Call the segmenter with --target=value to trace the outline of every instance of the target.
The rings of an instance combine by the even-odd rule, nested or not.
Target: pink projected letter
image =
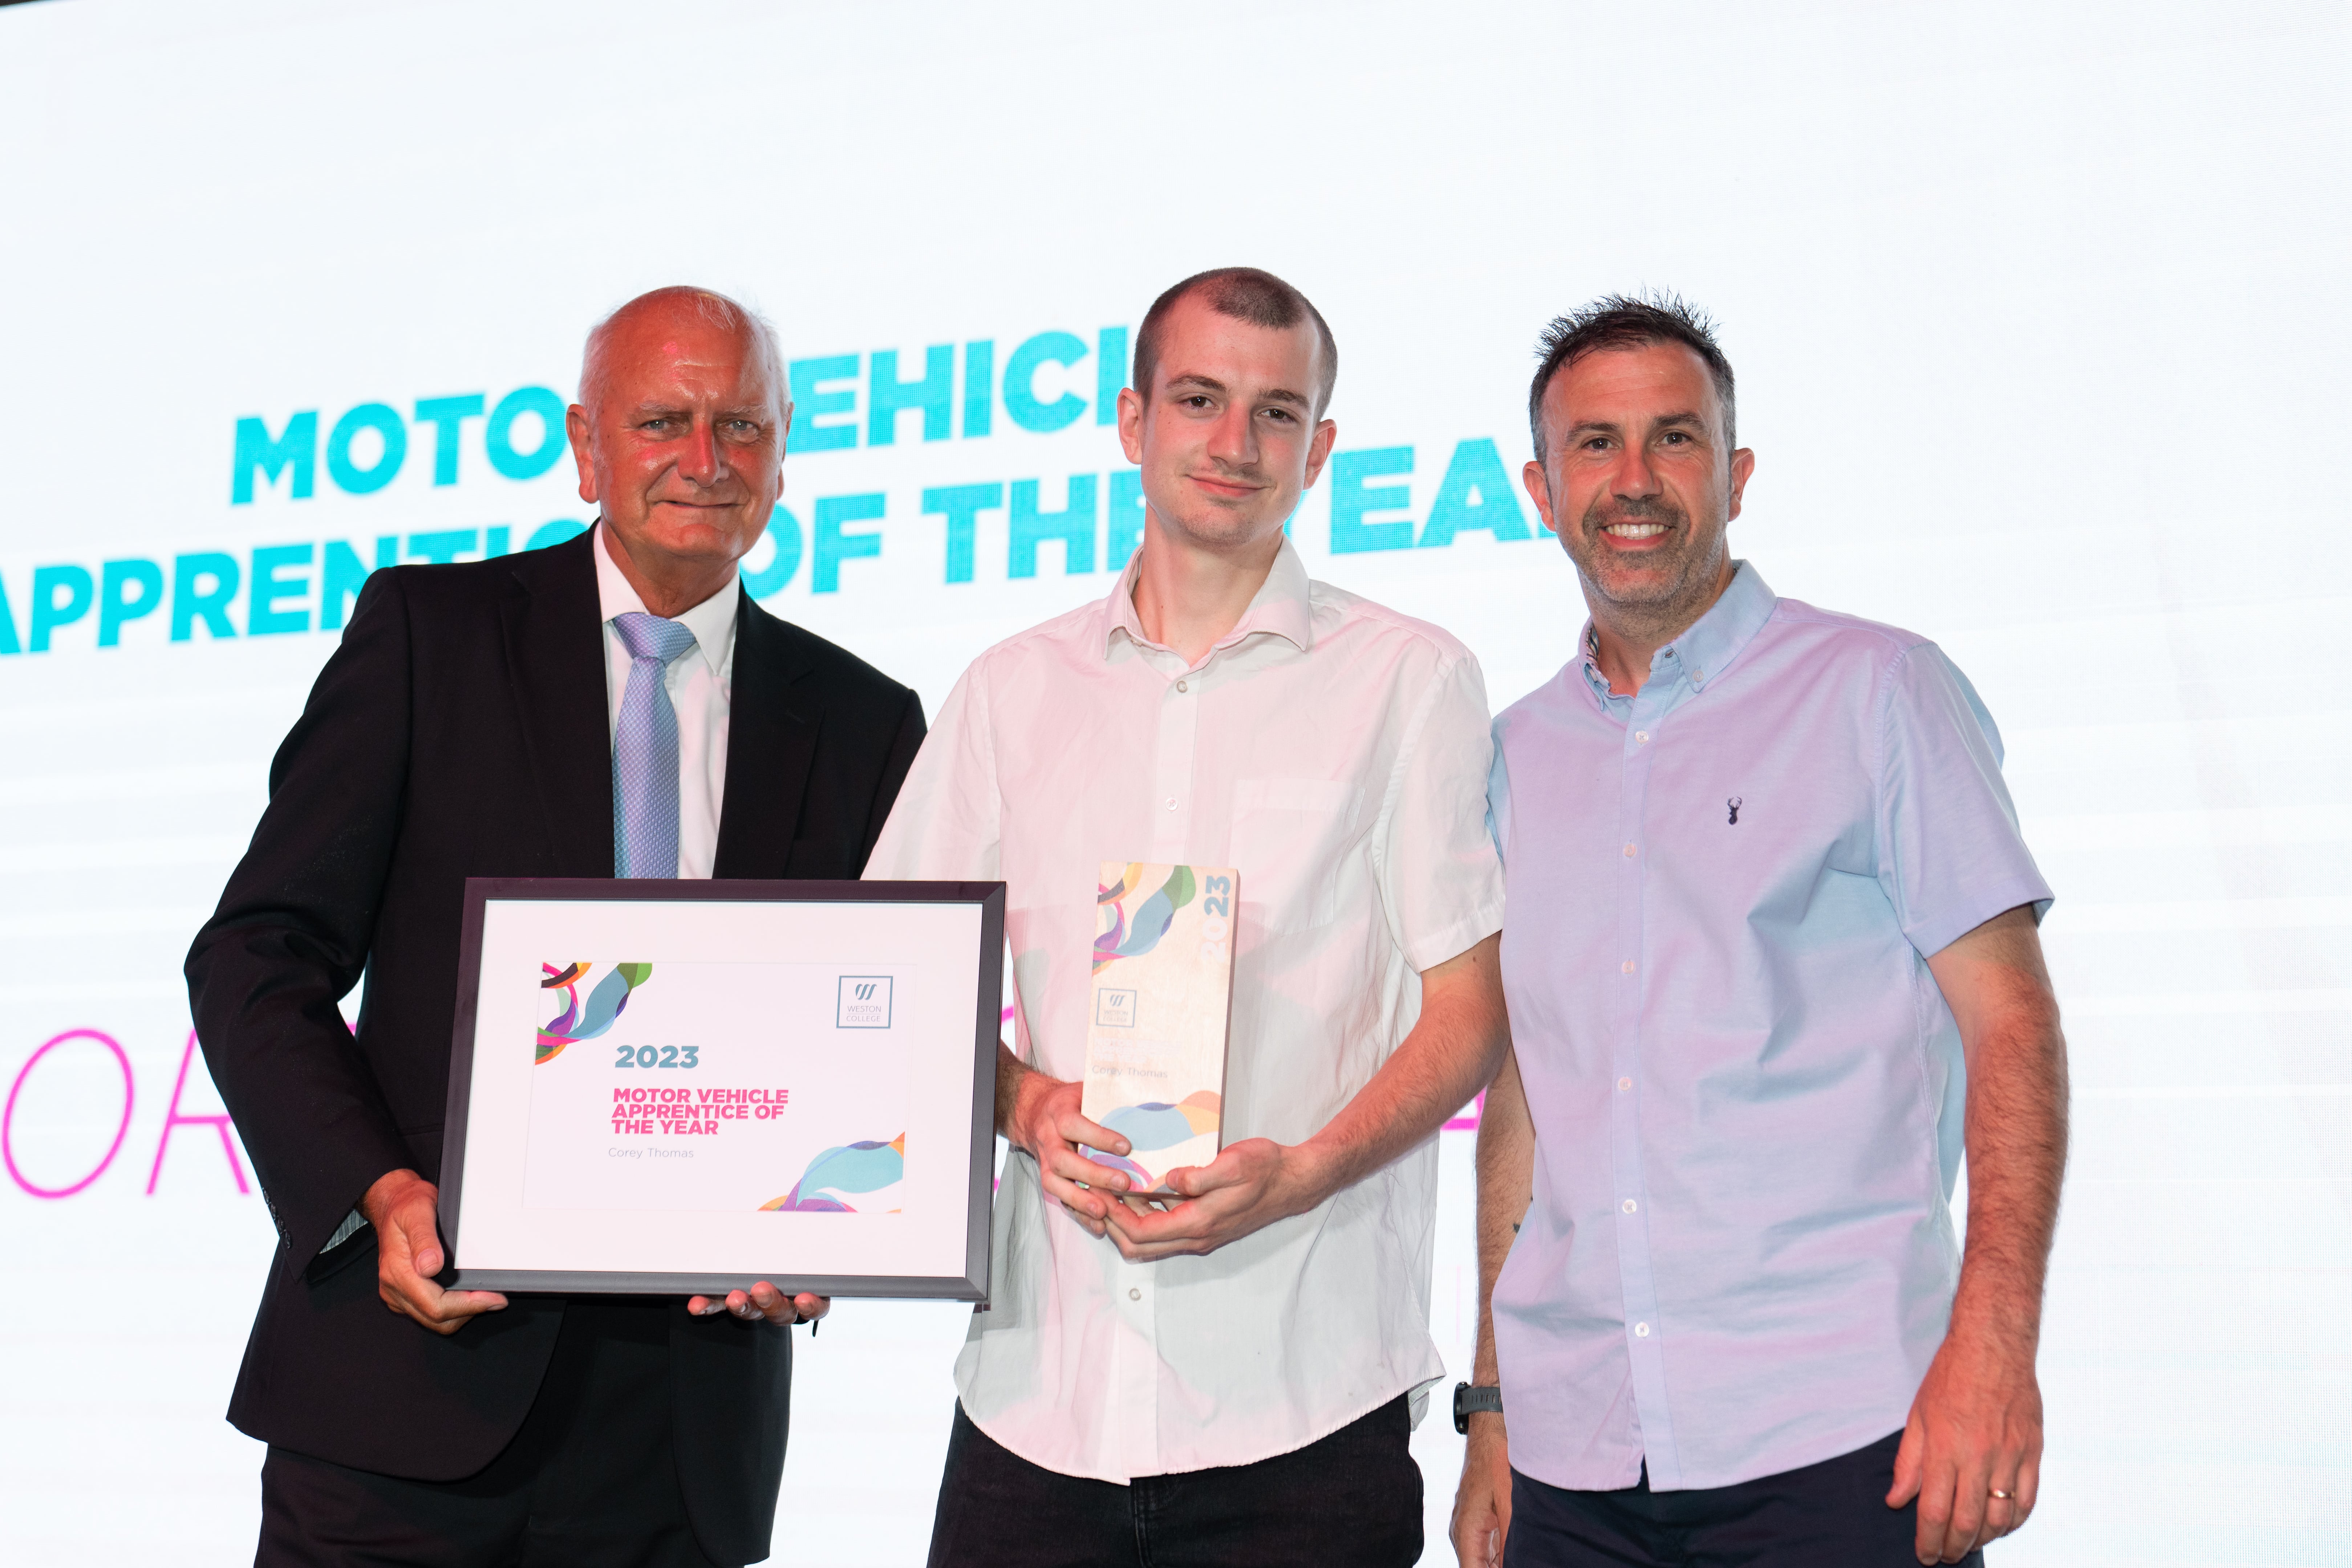
[[[231,1117],[227,1112],[202,1115],[182,1114],[180,1108],[185,1081],[197,1045],[197,1037],[192,1029],[186,1042],[145,1193],[153,1196],[173,1131],[182,1125],[209,1125],[216,1131],[240,1195],[250,1192],[230,1133]]]
[[[126,1053],[117,1041],[100,1031],[77,1028],[54,1037],[37,1049],[17,1074],[7,1097],[5,1110],[0,1110],[0,1155],[10,1175],[26,1193],[43,1199],[63,1198],[79,1193],[97,1180],[110,1166],[119,1152],[131,1122],[135,1096],[133,1072]],[[35,1066],[53,1048],[67,1042],[85,1038],[100,1042],[115,1056],[122,1075],[124,1097],[121,1117],[110,1145],[96,1167],[79,1182],[59,1189],[43,1188],[26,1178],[18,1167],[13,1154],[13,1119],[21,1089]]]

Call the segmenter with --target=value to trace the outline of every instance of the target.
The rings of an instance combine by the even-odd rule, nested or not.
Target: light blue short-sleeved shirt
[[[1961,1154],[1965,1072],[1958,1030],[1925,959],[1988,918],[2053,897],[2019,835],[1992,720],[1964,677],[1934,644],[1905,632],[1777,597],[1744,562],[1718,603],[1654,660],[1639,694],[1614,698],[1587,656],[1499,716],[1489,805],[1507,885],[1501,964],[1517,1055],[1537,1133],[1534,1198],[1493,1297],[1513,1466],[1556,1487],[1613,1490],[1647,1477],[1661,1490],[1720,1487],[1832,1458],[1896,1432],[1947,1326],[1959,1258],[1948,1203]]]

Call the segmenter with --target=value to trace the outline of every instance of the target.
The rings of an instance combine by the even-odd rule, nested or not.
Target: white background
[[[1164,284],[1202,267],[1246,260],[1305,287],[1339,334],[1340,447],[1412,444],[1418,517],[1456,439],[1492,436],[1518,462],[1529,342],[1547,317],[1608,289],[1676,287],[1720,318],[1759,469],[1733,540],[1779,592],[1927,632],[1955,655],[2001,721],[2026,832],[2060,898],[2045,932],[2074,1047],[2076,1136],[2042,1347],[2051,1438],[2040,1513],[2003,1563],[2352,1562],[2352,677],[2347,677],[2347,13],[2340,4],[1454,5],[1296,3],[1171,7],[51,3],[0,10],[0,572],[22,634],[36,566],[215,548],[579,515],[562,472],[520,486],[472,467],[437,491],[423,439],[387,490],[226,504],[234,420],[425,396],[570,381],[583,329],[641,288],[693,279],[762,305],[800,355],[957,342],[1131,323]],[[129,1051],[139,1095],[120,1157],[86,1192],[51,1202],[0,1184],[1,1557],[25,1563],[234,1563],[251,1552],[259,1450],[220,1420],[273,1237],[205,1126],[180,1131],[152,1197],[145,1191],[187,1025],[178,961],[252,826],[274,747],[331,638],[166,642],[153,616],[100,651],[87,619],[0,670],[0,1073],[64,1029],[104,1029]],[[1005,583],[1001,512],[972,584],[942,583],[938,523],[913,515],[920,484],[1061,476],[1118,462],[1091,421],[1048,438],[1008,429],[987,439],[793,458],[790,498],[887,488],[887,550],[812,597],[808,566],[772,605],[939,698],[989,640],[1107,590],[1107,575]],[[798,1563],[919,1563],[950,1415],[957,1308],[845,1304],[800,1363],[777,1552]],[[1325,504],[1310,497],[1297,529],[1314,572],[1452,627],[1481,655],[1497,707],[1558,667],[1583,615],[1566,563],[1543,542],[1328,558]],[[36,1185],[78,1180],[112,1133],[121,1095],[111,1057],[86,1041],[55,1051],[22,1086],[11,1155]],[[1433,1329],[1458,1376],[1471,1332],[1466,1140],[1448,1134]],[[1458,1451],[1442,1416],[1422,1427],[1434,1563]],[[183,1110],[217,1109],[199,1068]]]

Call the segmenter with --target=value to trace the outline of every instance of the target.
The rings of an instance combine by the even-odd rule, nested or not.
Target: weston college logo
[[[886,1029],[891,1026],[893,979],[889,976],[844,975],[838,981],[836,1028]]]
[[[1095,994],[1096,1008],[1095,1024],[1104,1027],[1133,1028],[1136,1025],[1137,992],[1134,988],[1098,987]]]

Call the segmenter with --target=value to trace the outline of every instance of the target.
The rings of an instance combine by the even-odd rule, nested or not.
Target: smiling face
[[[1753,466],[1752,452],[1727,448],[1722,405],[1706,364],[1690,348],[1671,342],[1592,352],[1554,374],[1542,400],[1548,463],[1528,463],[1524,481],[1547,527],[1557,534],[1579,570],[1596,617],[1612,608],[1672,637],[1703,615],[1730,579],[1727,523],[1739,513],[1741,494]]]
[[[1272,540],[1324,468],[1337,427],[1318,416],[1319,337],[1311,320],[1286,329],[1269,329],[1219,313],[1196,294],[1180,300],[1165,319],[1150,388],[1122,390],[1119,400],[1119,436],[1128,458],[1140,466],[1144,493],[1153,520],[1184,542],[1213,550],[1243,550]]]
[[[584,402],[570,408],[567,421],[583,500],[596,504],[635,565],[651,578],[691,579],[724,575],[756,543],[782,491],[782,463],[790,408],[772,364],[753,332],[713,324],[688,300],[656,296],[629,307],[609,324],[598,361],[597,385],[583,387]]]

